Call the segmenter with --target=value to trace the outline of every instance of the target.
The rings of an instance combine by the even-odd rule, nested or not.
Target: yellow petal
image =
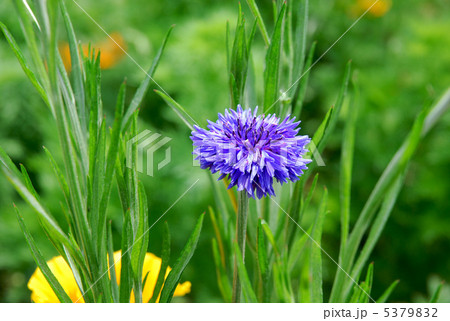
[[[187,281],[183,283],[178,285],[174,293],[174,296],[183,296],[189,293],[190,293],[191,289],[191,282]]]
[[[56,278],[73,302],[77,302],[82,303],[84,300],[69,266],[62,256],[57,256],[48,261],[47,263],[50,269]],[[28,287],[32,292],[31,297],[32,301],[39,303],[59,303],[59,300],[39,268],[37,268],[31,277],[28,283]]]
[[[79,289],[71,269],[63,257],[59,256],[53,258],[47,262],[50,269],[73,302],[85,303],[85,302]],[[28,283],[28,287],[32,292],[31,297],[32,301],[39,303],[58,303],[60,302],[39,268],[38,267],[31,277]],[[158,257],[151,253],[146,253],[144,260],[142,280],[147,276],[142,295],[143,302],[148,302],[152,297],[161,266],[162,260]],[[122,254],[120,250],[114,253],[114,257],[116,277],[118,284],[120,284],[121,262]],[[173,296],[183,296],[190,292],[191,286],[191,282],[185,282],[182,284],[178,284]],[[130,302],[135,302],[134,294],[132,290],[130,298]],[[171,270],[168,266],[165,275],[166,279]]]

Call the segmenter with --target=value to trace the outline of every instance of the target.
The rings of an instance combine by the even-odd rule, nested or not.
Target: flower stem
[[[238,243],[239,248],[241,252],[243,261],[245,261],[245,250],[246,232],[249,200],[246,190],[238,192],[238,207],[236,225],[236,239]],[[239,279],[238,273],[237,262],[235,257],[234,264],[233,286],[232,301],[234,303],[240,303],[241,293],[241,283]]]

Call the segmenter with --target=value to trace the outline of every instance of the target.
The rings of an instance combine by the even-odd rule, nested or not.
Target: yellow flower
[[[73,302],[85,303],[80,290],[78,287],[72,272],[69,266],[62,256],[57,256],[47,262],[50,269]],[[59,303],[59,300],[47,281],[39,268],[37,268],[31,277],[28,283],[28,288],[32,291],[31,298],[33,302],[40,303]],[[146,282],[143,289],[142,298],[143,302],[147,302],[151,299],[161,266],[161,259],[151,253],[146,253],[143,268],[143,280],[148,273]],[[183,296],[190,292],[191,286],[191,282],[185,282],[178,285],[173,296]],[[115,269],[117,281],[120,285],[121,257],[121,251],[116,251],[114,254]],[[130,303],[135,301],[133,291],[130,297]],[[168,267],[166,271],[165,279],[172,268]]]
[[[126,50],[126,44],[121,34],[117,32],[113,32],[105,41],[94,46],[96,50],[95,56],[99,51],[101,52],[100,59],[100,69],[109,69],[116,65],[119,60],[124,56],[124,50]],[[65,67],[67,71],[71,71],[71,60],[69,44],[68,43],[64,43],[59,46],[59,50]],[[89,55],[88,49],[90,48],[86,45],[82,45],[82,50],[85,57]]]
[[[71,269],[62,256],[57,256],[48,261],[47,263],[52,272],[73,302],[76,302],[81,296],[81,299],[77,302],[84,303],[82,296],[82,294],[77,285]],[[39,268],[37,268],[31,277],[28,283],[28,288],[32,291],[31,300],[38,303],[59,303],[59,300]]]
[[[353,11],[352,9],[354,15],[359,15],[361,14],[370,8],[369,12],[368,13],[374,17],[381,17],[385,15],[390,9],[392,5],[392,1],[390,0],[379,0],[375,3],[376,0],[357,0],[357,2],[353,8]]]

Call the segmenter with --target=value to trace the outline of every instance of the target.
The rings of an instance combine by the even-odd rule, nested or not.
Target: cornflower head
[[[236,186],[238,191],[246,191],[249,197],[255,198],[255,193],[258,198],[269,195],[274,196],[273,182],[274,178],[282,184],[288,181],[297,181],[311,160],[303,158],[307,151],[306,146],[311,140],[307,135],[298,136],[300,121],[295,122],[295,117],[291,118],[289,114],[283,121],[275,115],[257,115],[257,106],[253,112],[250,108],[245,110],[238,104],[237,110],[226,109],[224,115],[219,113],[217,122],[208,121],[208,130],[195,126],[191,138],[195,147],[193,154],[197,156],[195,160],[199,160],[201,169],[210,169],[212,173],[221,172],[219,180],[228,176],[230,182],[228,188]]]

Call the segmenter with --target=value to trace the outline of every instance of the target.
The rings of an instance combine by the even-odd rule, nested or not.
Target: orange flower
[[[123,56],[126,49],[126,45],[124,40],[120,33],[117,32],[113,33],[104,41],[95,46],[91,46],[96,52],[101,51],[100,60],[100,65],[101,69],[107,69],[111,68],[118,63]],[[68,43],[64,43],[60,45],[59,50],[65,67],[67,71],[71,71],[71,63],[70,48]],[[89,46],[83,45],[82,47],[83,55],[87,57],[89,54]]]
[[[85,302],[71,270],[69,266],[62,256],[56,256],[46,263],[70,298],[74,302],[83,303]],[[28,288],[32,291],[31,296],[32,301],[38,303],[59,303],[59,300],[39,268],[37,268],[31,277],[28,283]],[[146,253],[143,266],[143,271],[142,280],[148,274],[146,282],[143,289],[142,298],[142,302],[148,302],[152,297],[161,266],[162,260],[158,257],[151,253]],[[178,285],[173,296],[183,296],[190,292],[191,287],[191,283],[188,281]],[[115,269],[117,281],[120,285],[121,257],[121,251],[116,251],[114,254]],[[131,303],[136,302],[132,291],[130,298]],[[165,277],[166,279],[172,268],[168,267],[166,271]]]

